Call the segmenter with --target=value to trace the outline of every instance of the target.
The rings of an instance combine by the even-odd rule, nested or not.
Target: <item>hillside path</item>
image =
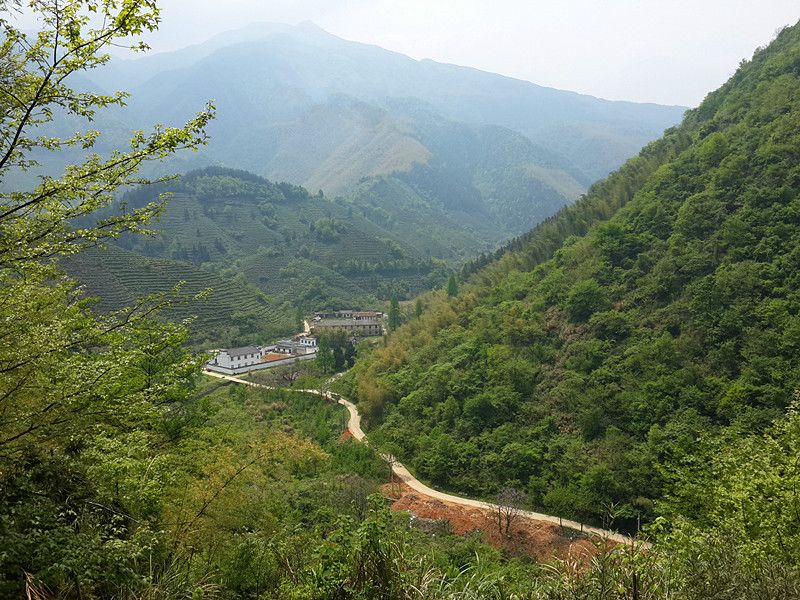
[[[382,458],[390,464],[394,474],[411,488],[419,493],[441,501],[485,510],[494,511],[498,508],[496,504],[462,497],[442,492],[429,487],[414,477],[406,467],[390,455],[381,454]],[[597,536],[601,538],[628,545],[635,543],[641,546],[649,547],[648,543],[620,533],[587,525],[574,521],[536,512],[520,510],[519,514],[528,519],[547,522]],[[279,388],[256,383],[232,376],[204,370],[206,375],[261,389],[290,391],[313,394],[332,400],[334,399],[330,392],[314,389]],[[347,427],[354,438],[364,444],[368,443],[366,436],[361,427],[361,417],[356,407],[352,402],[340,397],[337,402],[342,405],[348,410],[349,416]]]

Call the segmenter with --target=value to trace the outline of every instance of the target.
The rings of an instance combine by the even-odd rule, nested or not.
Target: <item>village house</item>
[[[317,352],[317,338],[305,335],[301,335],[289,340],[282,340],[269,350],[278,354],[297,355],[304,355]]]
[[[317,313],[307,324],[310,332],[316,335],[329,335],[341,332],[353,337],[361,337],[380,336],[384,334],[383,324],[380,318],[382,313],[373,312],[339,311],[332,314]]]
[[[298,361],[312,359],[317,351],[317,338],[302,334],[290,340],[284,340],[274,345],[265,347],[255,346],[218,350],[214,358],[205,365],[210,370],[229,374],[237,374],[289,364]]]
[[[365,320],[378,320],[383,317],[383,313],[376,311],[356,311],[351,314],[353,319],[357,321]]]
[[[326,312],[316,312],[314,317],[321,320],[328,319],[343,319],[366,320],[373,320],[380,319],[385,315],[379,311],[365,311],[343,310],[338,311]]]
[[[263,350],[257,346],[246,346],[242,347],[229,349],[221,349],[217,354],[210,364],[224,368],[233,370],[248,366],[255,365],[261,362],[263,354]]]
[[[341,310],[337,311],[315,313],[314,317],[305,321],[305,331],[289,339],[282,340],[270,346],[249,346],[218,350],[213,358],[205,366],[210,370],[230,374],[237,374],[313,359],[318,350],[318,336],[342,333],[352,338],[382,336],[384,332],[382,312],[374,311]]]

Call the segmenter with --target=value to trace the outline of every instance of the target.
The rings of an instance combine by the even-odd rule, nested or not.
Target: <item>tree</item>
[[[398,484],[400,483],[395,476],[395,469],[399,462],[396,455],[400,453],[399,445],[389,442],[390,443],[383,442],[378,451],[380,456],[387,465],[390,482],[390,494],[394,497],[400,497]]]
[[[346,359],[344,355],[344,342],[334,338],[332,344],[332,348],[334,359],[334,371],[340,371],[345,368],[346,363]],[[335,336],[338,338],[339,336]]]
[[[291,385],[301,376],[301,372],[293,368],[290,368],[283,371],[280,375],[281,379],[288,384]]]
[[[401,318],[399,302],[396,293],[392,293],[388,315],[388,325],[390,332],[395,330],[401,325]]]
[[[455,274],[451,274],[447,283],[447,295],[450,297],[454,297],[458,295],[458,285],[457,280]]]
[[[607,301],[605,293],[601,285],[593,279],[582,280],[575,284],[569,292],[566,303],[566,309],[572,320],[576,322],[584,322],[596,312],[603,310],[607,307]]]
[[[552,514],[558,516],[560,525],[563,526],[563,516],[571,516],[570,512],[575,502],[574,494],[569,488],[560,486],[552,486],[546,493],[543,499],[543,503],[546,510]]]
[[[43,136],[41,128],[60,115],[91,120],[100,108],[123,105],[127,95],[121,92],[107,95],[72,90],[66,83],[71,75],[103,65],[110,58],[103,51],[120,40],[156,29],[160,10],[151,2],[143,0],[105,4],[100,8],[91,0],[76,0],[54,3],[37,0],[30,4],[45,29],[32,39],[4,18],[0,19],[4,37],[0,49],[4,94],[0,94],[0,130],[5,134],[0,141],[0,181],[13,170],[31,170],[38,166],[34,154],[76,148],[91,149],[100,135],[95,131],[88,131],[65,138]],[[149,135],[138,131],[131,140],[129,150],[113,152],[108,159],[92,153],[81,164],[68,166],[60,178],[45,178],[31,190],[0,193],[0,232],[3,242],[0,252],[0,264],[9,265],[24,260],[44,259],[71,253],[100,240],[118,236],[124,231],[140,231],[163,207],[163,201],[153,202],[141,208],[123,211],[96,221],[93,226],[69,227],[70,223],[93,214],[109,205],[120,187],[149,182],[137,175],[138,168],[147,161],[163,159],[181,148],[197,148],[208,141],[203,129],[213,115],[213,108],[209,106],[183,128],[156,127]],[[90,28],[88,15],[93,6],[101,12],[103,26]],[[134,50],[145,50],[145,44],[134,43]]]
[[[0,520],[3,524],[4,551],[0,559],[0,597],[20,596],[24,574],[49,587],[54,596],[117,596],[140,580],[134,557],[153,554],[157,541],[159,502],[148,490],[169,475],[159,455],[159,436],[176,428],[169,426],[187,402],[201,360],[181,348],[187,337],[186,328],[153,320],[154,315],[174,301],[166,294],[139,301],[129,308],[107,316],[94,316],[76,285],[57,270],[57,259],[127,232],[143,231],[163,207],[163,198],[133,209],[110,210],[119,188],[149,182],[136,174],[145,162],[164,159],[180,149],[195,149],[206,142],[204,127],[214,114],[210,105],[182,128],[155,127],[150,133],[136,132],[125,150],[115,151],[105,158],[93,152],[55,177],[44,177],[31,189],[0,192],[0,396],[4,405],[0,420]],[[11,173],[37,170],[36,156],[66,150],[92,151],[100,133],[89,130],[64,139],[46,134],[77,122],[92,119],[100,108],[124,105],[125,93],[107,95],[76,91],[69,87],[73,75],[108,62],[107,49],[157,27],[160,11],[152,1],[34,0],[28,4],[42,30],[30,36],[14,25],[9,14],[0,14],[0,187],[7,191]],[[144,44],[134,42],[134,50],[145,50]],[[127,480],[122,473],[137,473]]]
[[[337,332],[333,334],[325,337],[329,345],[333,356],[333,371],[340,371],[352,366],[355,360],[356,350],[351,338],[344,332]]]
[[[316,365],[323,374],[333,373],[335,369],[335,357],[331,342],[327,335],[319,338],[317,353],[315,360]]]
[[[521,507],[527,500],[526,494],[514,487],[505,487],[496,495],[495,506],[495,518],[499,531],[505,536],[510,538],[512,534],[512,527],[519,517],[522,511]]]
[[[422,302],[420,298],[417,298],[415,305],[415,317],[417,318],[421,317],[421,316],[423,312],[423,306]]]
[[[352,339],[348,337],[345,344],[344,353],[347,368],[352,368],[356,362],[357,351]]]
[[[343,510],[353,514],[358,520],[362,520],[366,516],[368,505],[368,497],[372,491],[372,487],[368,481],[356,473],[341,477],[338,502]]]

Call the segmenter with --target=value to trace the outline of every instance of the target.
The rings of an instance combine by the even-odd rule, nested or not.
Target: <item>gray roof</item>
[[[232,348],[225,351],[232,357],[237,357],[246,355],[251,354],[255,354],[259,353],[259,348],[255,346],[245,346],[247,347]]]
[[[364,319],[360,320],[350,319],[332,319],[326,318],[309,323],[312,330],[315,326],[330,327],[344,326],[361,327],[371,325],[380,325],[380,321],[373,319]]]

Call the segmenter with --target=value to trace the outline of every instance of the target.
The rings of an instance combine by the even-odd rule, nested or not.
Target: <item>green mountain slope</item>
[[[404,105],[403,109],[422,125],[418,139],[431,152],[426,164],[417,164],[405,171],[364,179],[344,200],[355,205],[363,216],[405,238],[419,238],[419,243],[434,242],[434,246],[421,246],[428,254],[443,258],[470,257],[499,244],[539,223],[579,196],[583,188],[574,178],[561,169],[562,159],[535,145],[522,136],[498,127],[473,127],[440,119],[418,106]]]
[[[772,45],[759,51],[680,125],[590,191],[585,198],[514,242],[500,258],[473,276],[454,299],[435,293],[424,298],[425,313],[401,329],[384,348],[358,367],[356,386],[362,408],[377,429],[370,436],[389,446],[433,484],[472,494],[489,494],[509,483],[526,489],[536,504],[561,515],[596,519],[647,512],[670,489],[663,478],[673,466],[693,455],[703,434],[759,431],[783,413],[800,381],[800,36],[797,26],[784,30]]]
[[[376,212],[386,211],[397,214],[403,225],[447,223],[447,230],[468,228],[474,241],[452,239],[445,250],[432,253],[437,256],[473,256],[477,250],[492,248],[527,230],[584,192],[586,177],[565,158],[536,145],[521,134],[496,126],[476,126],[450,121],[410,100],[392,102],[390,110],[339,95],[277,122],[275,115],[255,114],[252,122],[233,124],[241,116],[237,101],[230,101],[228,111],[220,105],[219,117],[211,127],[212,141],[205,151],[186,156],[181,162],[172,162],[162,168],[188,170],[210,164],[236,166],[275,180],[298,183],[312,191],[323,190],[326,195],[347,199],[356,194],[359,204]],[[411,197],[422,213],[398,211],[398,195],[382,188],[387,179],[408,188],[400,196]],[[286,110],[292,114],[295,108],[287,104]],[[156,118],[146,113],[141,119]],[[292,103],[283,96],[279,102]],[[232,84],[221,86],[228,91]]]
[[[172,312],[177,318],[196,313],[195,338],[216,345],[233,341],[254,341],[293,330],[297,308],[305,310],[374,305],[394,293],[407,298],[439,285],[446,276],[446,265],[420,249],[433,243],[416,244],[413,240],[428,240],[424,234],[401,236],[361,216],[351,203],[336,202],[288,184],[274,184],[243,171],[210,168],[188,174],[177,182],[130,191],[124,199],[132,207],[142,206],[163,192],[171,195],[153,236],[124,235],[110,249],[74,256],[64,266],[84,284],[89,295],[102,297],[101,309],[117,309],[145,294],[166,291],[186,280],[186,293],[195,293],[210,286],[215,292],[195,308],[191,305]],[[459,246],[478,245],[472,235],[462,228]],[[436,235],[440,229],[432,228],[430,236]]]
[[[187,262],[144,257],[113,245],[101,248],[91,249],[64,260],[63,265],[70,274],[81,282],[87,295],[98,299],[97,309],[103,313],[133,305],[136,301],[152,294],[163,294],[175,304],[164,312],[164,317],[177,321],[192,319],[190,326],[194,343],[204,347],[216,347],[231,341],[256,342],[282,335],[295,327],[292,308],[280,305],[242,277],[227,277],[210,268],[202,268]]]

